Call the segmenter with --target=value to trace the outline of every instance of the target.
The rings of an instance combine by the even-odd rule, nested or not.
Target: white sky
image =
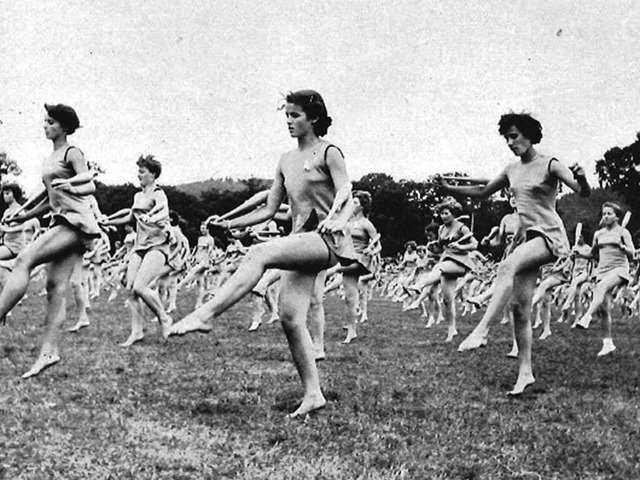
[[[640,43],[640,2],[635,0],[465,1],[444,0],[238,1],[190,0],[185,2],[113,0],[25,0],[3,3],[0,21],[0,85],[0,147],[17,159],[25,171],[23,181],[29,189],[38,184],[41,159],[52,149],[42,132],[43,103],[67,103],[76,109],[84,127],[70,139],[108,171],[101,180],[110,183],[135,182],[135,161],[141,153],[154,153],[165,168],[159,183],[176,184],[221,176],[244,177],[271,177],[280,154],[296,145],[287,133],[283,113],[276,110],[283,92],[304,88],[317,89],[324,97],[334,122],[326,138],[343,148],[352,179],[370,172],[385,172],[395,177],[422,180],[432,173],[457,170],[480,176],[493,176],[511,156],[497,132],[498,116],[510,110],[530,110],[543,124],[545,136],[539,149],[569,163],[580,161],[589,171],[609,147],[631,143],[639,129]]]

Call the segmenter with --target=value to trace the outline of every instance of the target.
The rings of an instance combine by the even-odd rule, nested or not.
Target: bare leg
[[[65,311],[66,295],[70,277],[76,263],[81,260],[81,255],[77,253],[68,253],[67,255],[51,262],[48,268],[47,291],[47,309],[45,317],[47,328],[43,340],[39,357],[29,371],[22,375],[23,380],[37,375],[46,368],[60,361],[58,339],[61,326],[65,319]]]
[[[170,334],[175,335],[181,335],[194,331],[207,332],[211,331],[211,321],[246,295],[258,282],[267,268],[278,268],[289,270],[319,271],[327,267],[328,255],[327,246],[319,235],[312,233],[303,233],[271,241],[267,244],[260,244],[251,248],[236,271],[218,291],[214,298],[171,327]]]
[[[132,292],[134,297],[139,298],[150,308],[161,324],[163,337],[168,337],[169,331],[172,321],[165,311],[161,301],[156,291],[151,288],[151,284],[156,280],[163,271],[166,266],[166,259],[162,252],[151,250],[143,258],[137,270],[133,284]],[[133,256],[138,258],[138,255]]]
[[[440,282],[443,299],[443,311],[444,317],[448,325],[448,331],[446,339],[446,342],[452,342],[454,338],[458,333],[456,328],[455,293],[456,280],[457,279],[442,275]]]
[[[317,274],[308,312],[308,327],[314,347],[315,356],[316,360],[320,361],[326,359],[325,346],[325,314],[323,302],[324,288],[327,272],[325,269]]]
[[[576,326],[585,329],[589,328],[590,323],[592,319],[593,314],[602,307],[605,301],[607,294],[613,290],[617,286],[625,281],[615,273],[613,273],[599,280],[594,290],[592,301],[583,317],[576,323]]]
[[[127,285],[126,289],[129,294],[129,300],[128,304],[131,316],[131,333],[125,342],[118,344],[123,347],[128,347],[137,342],[141,341],[144,337],[143,322],[141,306],[139,299],[133,294],[133,284],[142,259],[139,255],[131,255],[127,269]]]
[[[358,291],[358,276],[345,274],[343,276],[343,285],[345,289],[345,298],[347,309],[347,314],[346,318],[347,322],[347,335],[343,342],[345,344],[349,344],[357,337],[356,326],[357,321]]]
[[[77,323],[67,331],[72,332],[76,332],[83,328],[87,327],[91,324],[87,314],[88,304],[88,294],[86,282],[84,280],[82,261],[81,257],[74,266],[70,281],[71,288],[74,297],[77,314]]]
[[[294,412],[288,415],[292,418],[305,414],[325,406],[326,402],[320,388],[315,351],[309,332],[306,326],[307,315],[311,297],[315,284],[315,274],[295,272],[283,272],[281,277],[282,285],[280,297],[281,321],[290,349],[294,363],[302,381],[304,392],[302,403]]]
[[[611,306],[611,301],[610,294],[607,294],[600,311],[601,316],[602,314],[603,342],[602,350],[596,355],[599,357],[607,355],[616,350],[615,346],[612,339],[612,329]]]
[[[495,282],[494,293],[482,319],[469,336],[459,345],[459,351],[474,349],[486,344],[490,325],[494,321],[499,320],[506,305],[511,297],[514,284],[514,278],[522,272],[537,268],[553,259],[544,239],[540,237],[536,237],[517,247],[509,256],[503,260],[499,266]]]
[[[538,268],[533,268],[516,276],[514,280],[513,297],[513,308],[515,332],[516,341],[518,346],[518,352],[519,368],[518,377],[513,389],[508,393],[511,395],[517,395],[523,392],[525,388],[535,382],[532,370],[531,353],[532,342],[531,311],[531,302],[535,287],[538,273]]]

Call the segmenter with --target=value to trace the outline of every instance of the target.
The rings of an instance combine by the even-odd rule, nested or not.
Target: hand
[[[209,224],[216,224],[217,220],[221,219],[220,218],[220,216],[216,214],[207,218],[204,223]]]
[[[346,227],[346,221],[338,219],[339,220],[331,219],[327,218],[321,222],[318,226],[318,231],[321,233],[331,233],[335,232],[344,231]]]
[[[68,192],[72,192],[73,186],[69,181],[68,179],[54,179],[51,183],[51,187],[54,189]]]
[[[490,240],[488,236],[482,239],[480,243],[484,246],[488,245],[490,242]]]
[[[577,163],[573,163],[569,168],[570,169],[572,173],[574,178],[576,179],[579,177],[584,177],[586,174],[584,168]]]

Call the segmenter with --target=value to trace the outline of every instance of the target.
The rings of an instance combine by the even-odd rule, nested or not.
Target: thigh
[[[445,260],[437,265],[436,268],[438,268],[443,276],[457,278],[466,274],[468,269],[461,265],[453,261]]]
[[[513,302],[525,307],[526,308],[531,308],[532,299],[536,286],[538,274],[538,268],[532,268],[522,272],[514,277],[513,288],[512,294]]]
[[[68,285],[72,274],[77,264],[82,263],[82,255],[78,252],[71,252],[66,255],[57,258],[48,263],[47,268],[47,283],[49,287],[65,288]]]
[[[541,237],[535,237],[531,239],[515,248],[511,254],[503,260],[502,264],[513,268],[516,275],[531,270],[535,270],[537,276],[537,269],[541,266],[551,261],[555,258],[549,249],[545,240]]]
[[[283,271],[281,277],[280,302],[280,314],[289,318],[295,318],[302,321],[306,321],[306,317],[315,285],[316,274],[312,273],[295,271]]]
[[[134,285],[142,287],[143,286],[147,286],[157,279],[163,268],[166,264],[166,258],[164,254],[157,250],[149,250],[142,260],[135,276]]]
[[[26,247],[18,256],[19,259],[27,264],[29,268],[45,263],[50,262],[62,257],[66,257],[70,252],[80,252],[82,249],[82,240],[79,233],[63,225],[57,225],[41,235],[33,242]]]
[[[137,253],[133,253],[130,257],[127,267],[126,274],[126,288],[130,290],[133,286],[137,273],[142,262],[142,257]]]
[[[258,256],[267,267],[300,272],[305,271],[311,272],[315,275],[318,271],[326,269],[332,262],[329,248],[319,234],[311,232],[294,235],[274,240],[254,247],[249,251],[248,256]]]

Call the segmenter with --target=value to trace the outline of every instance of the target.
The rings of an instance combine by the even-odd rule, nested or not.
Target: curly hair
[[[542,126],[540,122],[527,113],[509,113],[501,116],[498,124],[499,126],[499,132],[501,136],[505,136],[510,128],[514,126],[521,132],[523,136],[530,140],[532,144],[539,144],[542,138]]]
[[[459,216],[462,211],[462,207],[460,203],[452,197],[448,196],[443,199],[436,207],[436,211],[440,212],[444,210],[449,210],[455,217]]]
[[[316,136],[321,137],[325,135],[332,124],[332,119],[328,115],[327,109],[324,101],[321,95],[317,92],[313,90],[301,90],[294,92],[290,92],[286,97],[286,102],[300,106],[309,120],[316,120],[313,124],[313,129]]]
[[[352,196],[358,199],[362,208],[362,212],[365,217],[368,217],[371,209],[372,197],[370,193],[366,191],[362,190],[357,190],[353,192]]]
[[[141,155],[136,163],[140,167],[145,168],[157,179],[161,174],[162,170],[162,166],[160,162],[152,155],[146,155],[148,156]]]

